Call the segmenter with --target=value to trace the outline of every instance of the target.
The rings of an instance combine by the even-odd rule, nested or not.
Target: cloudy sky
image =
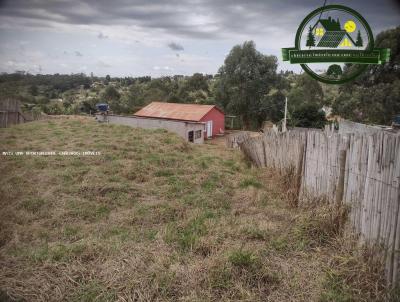
[[[33,73],[74,73],[83,72],[87,74],[119,76],[137,76],[146,75],[157,76],[179,74],[189,75],[195,72],[215,74],[232,47],[247,40],[253,40],[261,52],[278,56],[280,69],[298,70],[296,66],[291,66],[281,61],[280,48],[293,46],[295,33],[299,24],[306,15],[323,4],[323,0],[240,0],[99,0],[95,1],[61,0],[0,0],[0,72],[12,72],[18,70],[24,70]],[[393,0],[365,0],[333,1],[328,0],[326,4],[343,4],[356,10],[364,16],[376,34],[382,30],[400,25],[400,6]]]

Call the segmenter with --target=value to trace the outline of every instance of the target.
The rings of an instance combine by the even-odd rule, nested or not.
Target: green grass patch
[[[261,188],[262,186],[261,182],[254,178],[246,178],[248,179],[244,179],[240,184],[241,189],[242,188],[246,188],[251,186],[257,188]]]
[[[37,213],[47,204],[47,200],[37,197],[31,197],[27,199],[26,199],[21,202],[21,207],[25,210],[32,213]]]
[[[322,293],[319,302],[348,302],[355,301],[349,291],[349,287],[345,284],[344,284],[342,279],[334,272],[330,272],[326,274],[326,278],[323,283],[324,289]]]
[[[215,291],[227,291],[233,287],[234,283],[232,272],[230,268],[225,264],[221,264],[211,267],[208,278],[209,286]]]
[[[80,219],[90,221],[97,221],[101,219],[106,218],[109,214],[111,210],[107,205],[97,204],[94,202],[85,201],[81,200],[74,200],[69,203],[69,211],[68,215]]]
[[[134,235],[131,229],[123,226],[112,226],[103,233],[101,237],[104,239],[119,238],[117,239],[123,242],[130,239],[134,239]]]
[[[73,225],[68,225],[64,227],[63,232],[63,237],[70,240],[75,240],[79,238],[80,236],[79,234],[81,230],[80,227]]]
[[[171,243],[177,244],[177,245],[181,251],[185,251],[192,250],[198,241],[200,237],[206,235],[208,231],[206,224],[206,221],[215,217],[213,213],[209,211],[206,211],[201,214],[188,221],[185,225],[179,225],[175,223],[168,224],[165,238],[166,242]]]
[[[90,282],[82,284],[79,287],[71,296],[70,301],[75,302],[109,302],[117,300],[117,296],[115,290],[108,288],[97,281],[90,281]]]
[[[206,179],[201,185],[202,189],[207,192],[210,192],[214,190],[221,185],[221,179],[219,174],[215,172],[211,172],[209,176]]]
[[[267,242],[267,246],[271,249],[278,252],[286,252],[290,250],[291,249],[291,245],[288,238],[286,237],[281,237],[283,236],[274,238]]]
[[[250,226],[248,226],[242,229],[241,232],[245,237],[246,238],[252,240],[265,240],[267,237],[267,233],[263,230],[261,230],[258,226],[254,225]]]
[[[236,250],[231,252],[228,257],[229,262],[238,267],[249,267],[255,264],[258,258],[250,251],[248,251],[240,249],[241,250]]]
[[[14,249],[10,251],[11,255],[27,259],[33,262],[43,262],[47,261],[54,262],[68,262],[75,258],[80,257],[84,252],[87,248],[85,244],[79,243],[68,244],[63,244],[49,245],[47,242],[43,244],[38,246],[26,248],[20,247]]]
[[[157,177],[166,177],[173,176],[175,174],[173,170],[167,169],[162,169],[157,171],[153,174]]]

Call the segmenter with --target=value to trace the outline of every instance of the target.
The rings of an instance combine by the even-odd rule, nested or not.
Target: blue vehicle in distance
[[[393,128],[397,128],[400,129],[400,115],[398,115],[393,119],[392,126]]]
[[[109,105],[105,103],[98,103],[100,104],[96,104],[96,106],[97,110],[101,113],[105,113],[109,111]]]
[[[96,120],[99,122],[108,122],[109,105],[105,103],[98,103],[100,104],[96,104],[97,111],[99,111],[96,114]]]

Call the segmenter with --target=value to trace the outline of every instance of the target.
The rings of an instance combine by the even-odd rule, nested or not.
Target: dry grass
[[[336,254],[332,256],[329,262],[329,266],[326,270],[326,277],[324,281],[325,290],[320,301],[353,301],[355,297],[359,301],[398,301],[393,294],[389,293],[385,285],[383,265],[375,256],[376,254],[371,254],[371,251],[365,248],[361,248],[357,250],[354,249],[354,238],[349,237],[345,237],[333,243],[332,247],[336,250]]]
[[[341,301],[366,301],[358,298],[359,282],[350,283],[350,288],[338,287],[331,277],[333,268],[339,269],[335,276],[339,283],[351,280],[361,280],[364,275],[378,282],[378,290],[372,293],[370,280],[362,286],[363,291],[371,293],[370,297],[378,302],[383,292],[380,281],[372,271],[364,270],[355,278],[348,279],[349,274],[340,268],[356,272],[359,264],[350,249],[338,254],[351,261],[336,265],[338,253],[332,249],[336,234],[332,234],[328,226],[320,230],[323,214],[316,214],[309,210],[293,209],[287,205],[284,184],[270,171],[252,169],[243,159],[239,151],[225,149],[220,145],[190,145],[174,135],[161,130],[152,131],[112,125],[101,125],[84,118],[63,118],[55,120],[36,122],[0,130],[1,151],[38,151],[42,150],[71,151],[101,151],[101,156],[71,157],[0,156],[0,215],[0,299],[31,301],[307,301],[334,301],[346,295]]]

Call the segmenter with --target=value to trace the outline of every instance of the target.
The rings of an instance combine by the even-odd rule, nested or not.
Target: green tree
[[[305,103],[307,104],[303,104],[294,110],[291,114],[291,118],[289,121],[290,125],[295,127],[316,128],[323,128],[326,122],[325,113],[321,110],[317,104]]]
[[[357,39],[355,43],[355,46],[360,47],[364,46],[363,45],[363,42],[360,31],[359,29],[357,36]]]
[[[48,104],[50,100],[46,97],[45,96],[41,96],[37,98],[36,101],[37,104],[43,104],[41,105]]]
[[[115,112],[116,113],[122,113],[127,109],[122,106],[122,105],[120,101],[120,97],[121,97],[120,93],[112,86],[107,86],[106,88],[101,95],[101,101],[104,101],[109,104],[111,110]]]
[[[57,102],[51,102],[48,104],[42,107],[44,112],[47,114],[54,115],[64,114],[64,109],[63,105],[59,102],[55,101]]]
[[[108,85],[111,80],[111,79],[110,75],[106,75],[106,76],[103,81],[104,85]]]
[[[145,84],[141,84],[139,81],[135,81],[129,88],[128,93],[122,97],[127,101],[123,101],[127,104],[128,112],[126,113],[134,113],[145,105],[146,105],[145,92],[146,86]]]
[[[306,74],[299,75],[301,76],[296,76],[295,80],[290,89],[288,95],[288,103],[289,111],[293,111],[297,107],[301,105],[306,103],[315,104],[320,108],[324,105],[323,98],[324,100],[324,95],[323,90],[321,84],[317,81],[313,79]]]
[[[312,31],[312,27],[310,25],[309,30],[307,37],[306,46],[310,48],[314,46],[315,46],[315,38]]]
[[[209,98],[207,91],[203,90],[199,89],[201,90],[196,90],[189,92],[187,101],[190,103],[204,104],[208,104]]]
[[[31,85],[28,90],[29,93],[33,96],[37,96],[39,92],[38,87],[35,85]]]
[[[327,74],[328,75],[332,76],[336,78],[341,75],[342,75],[342,70],[341,66],[337,64],[333,64],[328,67]]]
[[[80,107],[79,106],[80,111],[87,113],[92,113],[97,111],[96,104],[101,102],[100,101],[100,100],[96,98],[88,98],[81,102]],[[75,106],[74,107],[75,109]]]
[[[265,121],[266,120],[276,123],[282,120],[284,116],[285,96],[282,91],[277,89],[273,89],[270,93],[263,98],[263,101],[260,107],[260,109],[265,117]]]
[[[186,88],[191,92],[192,92],[196,90],[202,90],[208,92],[208,84],[207,77],[200,73],[196,73],[191,76],[191,78],[190,76],[186,82]]]
[[[245,128],[255,127],[259,127],[265,117],[260,109],[263,98],[267,95],[277,79],[276,68],[277,70],[277,57],[264,55],[257,50],[253,41],[248,41],[241,45],[234,46],[224,61],[224,65],[219,70],[218,76],[219,89],[218,96],[223,99],[221,103],[226,111],[232,114],[239,116],[242,120]]]
[[[392,120],[393,116],[400,113],[400,69],[397,67],[400,66],[400,49],[398,41],[400,41],[400,25],[399,27],[382,32],[378,34],[375,40],[375,46],[379,48],[388,48],[391,50],[390,61],[382,65],[370,65],[367,71],[354,81],[345,84],[340,87],[339,94],[332,106],[334,114],[359,122],[390,125]],[[347,66],[346,69],[351,70],[352,66]]]
[[[120,96],[120,93],[112,86],[107,86],[103,93],[102,97],[106,100],[106,101],[111,102],[119,100]]]

